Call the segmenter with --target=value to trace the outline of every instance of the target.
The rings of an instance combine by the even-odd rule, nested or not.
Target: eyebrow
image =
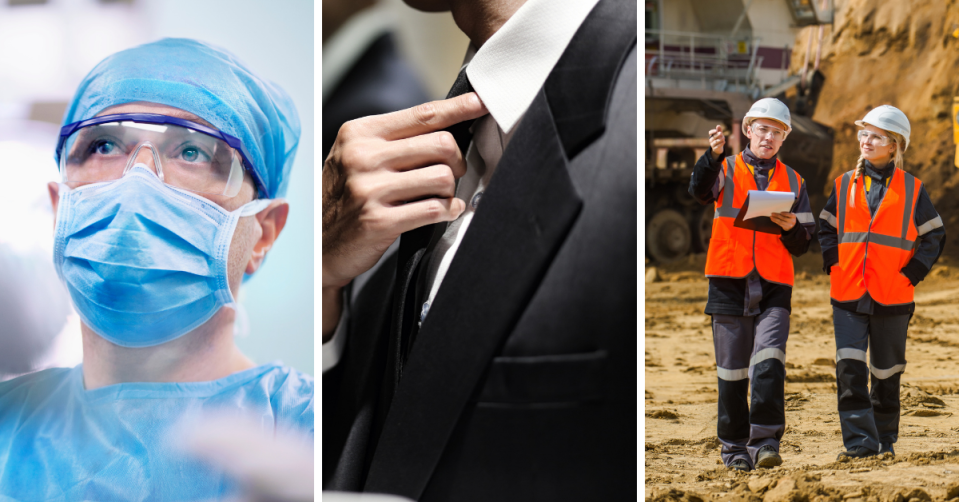
[[[164,113],[162,114],[191,121],[200,123],[209,126],[214,127],[206,121],[200,117],[188,112],[180,110],[174,110],[170,113]]]
[[[219,129],[202,118],[190,112],[183,110],[170,107],[172,109],[165,110],[161,113],[155,112],[146,112],[149,113],[155,113],[199,123],[213,129]],[[111,111],[107,114],[115,114],[116,112]],[[102,112],[97,117],[104,115]],[[131,113],[129,112],[120,112],[123,113]]]
[[[166,112],[160,114],[195,122],[204,125],[213,129],[218,129],[210,123],[205,120],[204,119],[189,112],[177,109]]]

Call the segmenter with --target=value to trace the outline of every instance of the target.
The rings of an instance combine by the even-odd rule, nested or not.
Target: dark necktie
[[[392,309],[389,344],[384,381],[375,420],[374,443],[376,440],[402,374],[403,366],[419,326],[420,312],[416,300],[416,285],[421,275],[425,275],[424,269],[430,252],[445,231],[446,222],[422,227],[401,234],[397,257],[397,268]],[[453,135],[464,157],[473,135],[469,130],[475,119],[456,124],[445,129]],[[468,79],[465,65],[461,70],[448,95],[447,99],[473,91]]]
[[[423,290],[432,253],[448,226],[447,221],[422,227],[423,233],[411,239],[418,249],[423,246],[421,239],[428,238],[425,248],[408,286],[409,290],[406,296],[408,301],[404,301],[404,308],[407,312],[403,316],[402,334],[400,338],[401,367],[406,359],[426,312],[423,308],[421,295],[417,295],[417,290]],[[452,134],[461,152],[464,159],[472,137],[470,130],[475,119],[454,124],[444,130]],[[460,71],[453,85],[447,95],[448,99],[473,91],[468,79],[465,65]],[[427,227],[430,231],[427,236]],[[401,250],[403,242],[401,239]]]
[[[445,129],[453,135],[465,160],[467,149],[472,138],[472,134],[469,130],[476,119],[472,119],[456,124]],[[447,95],[446,100],[470,92],[474,91],[468,79],[466,72],[466,66],[464,65]]]

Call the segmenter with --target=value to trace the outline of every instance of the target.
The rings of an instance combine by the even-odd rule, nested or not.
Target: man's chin
[[[758,152],[755,152],[759,158],[766,160],[774,158],[778,152],[778,150],[764,147],[760,147]]]
[[[444,12],[450,10],[450,0],[403,0],[407,5],[414,9],[425,12]]]

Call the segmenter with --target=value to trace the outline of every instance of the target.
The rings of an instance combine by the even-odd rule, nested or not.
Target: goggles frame
[[[887,146],[893,142],[892,137],[886,135],[882,135],[874,133],[865,129],[859,129],[857,132],[857,140],[862,143],[863,139],[862,136],[867,136],[869,143],[874,146]],[[872,138],[879,138],[879,144],[877,145],[873,142]]]
[[[753,121],[749,126],[753,133],[761,138],[765,138],[767,137],[776,141],[784,141],[788,134],[785,130],[763,124],[759,124]],[[764,128],[768,130],[764,133],[758,131],[757,128]],[[781,137],[776,138],[775,133],[780,133]]]
[[[188,128],[223,141],[240,155],[244,169],[252,175],[260,196],[266,197],[265,184],[245,153],[240,139],[218,130],[193,121],[161,114],[145,113],[126,113],[106,115],[68,124],[61,127],[55,154],[55,158],[59,171],[61,162],[61,152],[68,138],[79,129],[100,124],[116,122],[129,122],[162,125],[173,125]]]

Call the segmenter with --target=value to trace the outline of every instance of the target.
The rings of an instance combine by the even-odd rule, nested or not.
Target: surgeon
[[[114,54],[98,64],[82,82],[67,109],[55,153],[63,181],[48,186],[55,213],[54,265],[82,321],[83,363],[75,368],[44,370],[0,384],[0,494],[18,500],[214,500],[234,495],[236,486],[226,474],[180,452],[171,437],[186,422],[210,411],[254,419],[266,433],[283,428],[303,431],[312,439],[314,415],[313,378],[278,363],[258,366],[240,352],[233,339],[236,299],[243,277],[257,272],[283,228],[290,208],[284,198],[300,132],[299,118],[289,97],[278,86],[254,74],[232,54],[211,45],[187,39],[165,39]]]

